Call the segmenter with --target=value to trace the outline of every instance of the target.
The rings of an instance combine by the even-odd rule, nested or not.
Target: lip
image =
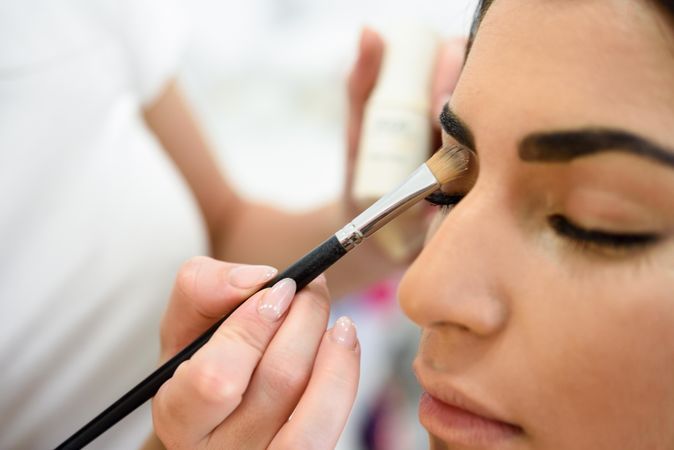
[[[472,448],[487,448],[491,449],[507,447],[509,443],[523,434],[523,429],[519,426],[506,421],[502,416],[480,403],[466,396],[456,389],[446,384],[431,387],[418,377],[425,391],[421,397],[419,405],[419,417],[423,426],[433,435],[447,443]]]

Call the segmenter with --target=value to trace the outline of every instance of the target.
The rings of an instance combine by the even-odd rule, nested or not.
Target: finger
[[[433,117],[437,118],[445,104],[449,101],[458,81],[463,66],[466,43],[466,38],[456,38],[443,43],[440,47],[436,61],[436,68],[433,76],[432,87],[432,93]],[[435,120],[436,127],[439,127],[439,123]]]
[[[260,292],[249,299],[222,324],[207,343],[189,360],[179,366],[174,376],[163,385],[153,401],[153,416],[155,420],[155,429],[162,440],[177,441],[182,445],[194,445],[210,434],[239,404],[253,372],[269,343],[282,322],[281,317],[287,309],[295,293],[295,281],[284,278],[272,288]]]
[[[232,415],[225,420],[213,437],[213,441],[223,448],[238,448],[243,441],[248,448],[266,448],[293,411],[305,389],[311,373],[317,351],[328,322],[330,305],[325,277],[322,277],[309,285],[295,297],[291,308],[281,327],[274,337],[256,370],[242,403]]]
[[[183,264],[177,276],[168,306],[161,323],[162,362],[183,348],[225,314],[231,310],[276,275],[277,271],[274,267],[232,264],[205,257],[195,257]]]
[[[357,59],[351,71],[348,81],[348,94],[351,106],[362,109],[376,83],[382,59],[384,44],[382,38],[375,31],[368,28],[364,28],[361,33]]]
[[[364,27],[360,39],[358,57],[350,73],[347,84],[349,105],[349,116],[347,126],[347,178],[346,187],[351,186],[350,179],[352,175],[352,170],[348,170],[354,163],[358,148],[365,105],[376,83],[383,57],[384,45],[382,38],[373,30]]]
[[[314,449],[333,449],[343,429],[354,401],[359,377],[360,348],[357,340],[355,327],[348,318],[344,317],[338,320],[332,329],[325,333],[320,346],[309,384],[292,416],[279,432],[270,445],[269,449],[287,449],[291,448]]]

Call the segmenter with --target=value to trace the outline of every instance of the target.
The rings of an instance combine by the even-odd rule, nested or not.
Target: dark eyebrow
[[[606,128],[588,128],[584,129],[556,132],[533,133],[527,136],[522,140],[519,146],[519,156],[521,160],[529,162],[567,162],[577,158],[609,151],[628,153],[670,166],[674,168],[674,153],[644,138],[626,131]]]
[[[460,144],[465,146],[474,151],[476,151],[474,138],[473,134],[466,124],[460,120],[456,114],[450,109],[449,104],[445,104],[439,117],[440,123],[445,132],[456,140]]]

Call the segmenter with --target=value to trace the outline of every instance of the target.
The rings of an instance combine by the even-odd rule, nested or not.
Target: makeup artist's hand
[[[347,152],[346,193],[349,200],[353,182],[353,174],[359,143],[364,112],[366,103],[376,84],[385,46],[381,36],[371,29],[365,28],[361,34],[357,58],[351,70],[347,84],[349,107],[349,115],[347,125]],[[432,116],[435,120],[439,115],[445,103],[449,101],[458,80],[463,64],[466,42],[466,38],[455,38],[444,41],[438,51],[431,93]],[[436,141],[429,151],[429,157],[440,145],[439,121],[433,120]]]
[[[358,385],[360,350],[354,326],[347,318],[339,319],[333,329],[326,331],[330,302],[324,277],[319,278],[296,295],[293,280],[283,280],[271,288],[254,295],[228,318],[210,340],[188,361],[180,365],[174,376],[163,385],[152,402],[155,433],[167,448],[194,449],[198,448],[295,449],[299,448],[330,449],[334,447],[349,414]],[[199,256],[185,264],[180,271],[161,328],[162,360],[166,360],[198,336],[212,324],[276,274],[270,267],[237,265]]]

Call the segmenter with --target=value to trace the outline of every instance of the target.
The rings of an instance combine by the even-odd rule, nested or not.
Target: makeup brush
[[[472,152],[461,146],[452,146],[437,151],[428,161],[417,168],[400,186],[381,198],[332,236],[266,284],[262,289],[270,287],[282,279],[291,278],[296,282],[298,292],[343,256],[395,217],[448,182],[467,172]],[[163,383],[170,378],[181,363],[188,359],[209,340],[213,334],[231,313],[231,312],[212,325],[208,330],[111,405],[61,444],[56,449],[78,449],[82,448],[155,395]]]

